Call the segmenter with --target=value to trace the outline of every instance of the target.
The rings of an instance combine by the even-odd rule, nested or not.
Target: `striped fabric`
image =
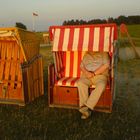
[[[54,54],[54,59],[56,72],[58,77],[60,78],[65,77],[71,77],[75,78],[80,77],[80,64],[83,57],[85,53],[86,52],[76,51],[68,51],[66,52],[56,52],[52,53]]]
[[[117,35],[117,29],[116,24],[99,24],[101,25],[97,25],[79,26],[51,26],[50,29],[50,37],[53,42],[53,51],[98,51],[109,52],[113,52],[113,43],[115,39],[116,41]]]
[[[75,78],[69,77],[64,77],[60,79],[55,83],[55,85],[60,86],[64,86],[77,87],[77,83],[79,79],[79,77]],[[95,85],[92,85],[91,88],[95,88]]]
[[[86,51],[98,51],[109,52],[109,53],[112,58],[113,50],[113,43],[117,38],[117,28],[116,24],[99,24],[101,25],[71,26],[51,26],[50,29],[50,38],[52,42],[53,40],[53,48],[52,50],[54,55],[55,68],[57,76],[59,79],[56,83],[56,85],[63,86],[70,86],[75,87],[77,86],[77,82],[80,77],[81,70],[80,69],[80,64],[83,57]]]
[[[55,57],[56,67],[58,73],[57,75],[60,79],[57,81],[55,85],[62,86],[68,86],[77,87],[77,81],[79,80],[81,71],[80,68],[80,64],[83,57],[85,53],[86,52],[76,51],[68,51],[66,52],[54,53]]]
[[[64,68],[63,66],[62,59],[63,53],[61,52],[54,52],[53,55],[55,67],[55,71],[57,75],[57,77],[61,78],[63,75],[62,76]]]
[[[77,87],[77,81],[80,79],[78,78],[64,77],[60,79],[56,82],[56,85],[63,86],[68,86]]]
[[[63,86],[68,86],[77,87],[77,82],[80,76],[80,64],[83,57],[85,53],[86,52],[76,51],[69,51],[65,52],[55,52],[54,55],[54,59],[56,64],[55,65],[57,75],[60,79],[56,82],[56,85]]]
[[[56,85],[63,86],[68,86],[77,87],[77,82],[80,77],[81,72],[80,68],[80,64],[85,53],[86,52],[76,51],[69,51],[65,52],[59,52],[54,53],[55,57],[56,68],[55,66],[55,68],[57,72],[57,77],[58,75],[59,79],[56,83]],[[112,62],[113,64],[113,59],[110,60],[112,60],[111,65],[113,65]],[[112,69],[111,75],[113,76],[112,74],[113,70]],[[95,87],[94,85],[91,87]]]
[[[85,52],[73,51],[75,52],[71,51],[68,51],[64,53],[63,58],[64,61],[63,62],[64,67],[65,67],[64,71],[64,75],[62,76],[67,77],[80,77],[80,64]]]

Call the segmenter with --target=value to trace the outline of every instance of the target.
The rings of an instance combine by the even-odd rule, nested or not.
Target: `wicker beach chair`
[[[113,101],[115,96],[115,77],[114,79],[115,71],[115,61],[117,53],[117,49],[114,47],[116,43],[114,43],[117,39],[117,28],[116,24],[100,24],[98,25],[88,25],[66,26],[51,26],[50,29],[50,37],[53,45],[52,50],[52,51],[54,58],[54,64],[49,65],[48,70],[48,94],[49,106],[52,107],[74,108],[78,108],[79,100],[77,85],[77,82],[80,76],[80,64],[83,57],[86,51],[93,51],[108,52],[110,57],[111,63],[110,75],[109,78],[108,83],[104,92],[101,96],[95,108],[95,110],[105,112],[111,112],[112,110]],[[89,93],[95,88],[94,84],[93,86],[89,88]]]

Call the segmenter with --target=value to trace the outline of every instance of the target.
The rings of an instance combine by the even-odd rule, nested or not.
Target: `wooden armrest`
[[[56,80],[57,80],[57,76],[55,71],[54,64],[52,62],[50,65],[49,63],[48,70],[48,80],[50,87],[52,84],[53,86]]]

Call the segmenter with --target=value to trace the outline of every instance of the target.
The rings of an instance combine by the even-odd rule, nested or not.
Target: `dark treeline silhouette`
[[[94,24],[109,23],[117,23],[115,24],[120,25],[122,23],[130,25],[133,24],[140,24],[140,15],[131,16],[127,16],[127,17],[122,15],[117,18],[114,18],[110,17],[107,19],[94,19],[87,21],[80,19],[82,20],[74,20],[74,19],[66,21],[63,22],[63,25],[77,25],[90,24]]]
[[[16,22],[15,24],[15,28],[16,27],[27,30],[26,24],[25,26],[24,24],[20,22]]]

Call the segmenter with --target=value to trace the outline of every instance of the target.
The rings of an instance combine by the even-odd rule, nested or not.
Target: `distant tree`
[[[65,20],[63,23],[63,25],[67,25],[67,21]]]
[[[140,24],[140,16],[128,16],[129,25],[130,24]]]
[[[114,23],[114,19],[111,17],[109,17],[107,21],[109,23]]]
[[[73,18],[69,23],[71,24],[69,25],[75,25],[75,22]]]
[[[106,23],[106,20],[96,19],[95,18],[92,22],[92,24],[97,24]]]
[[[102,23],[107,23],[107,20],[106,19],[102,19]]]
[[[90,20],[86,23],[89,24],[93,24],[94,22],[94,20]]]
[[[87,24],[87,22],[83,20],[80,20],[79,23],[81,25]]]
[[[78,18],[75,22],[76,25],[79,25],[80,24]]]
[[[121,15],[117,18],[114,18],[110,17],[106,20],[107,19],[92,19],[88,21],[82,20],[83,19],[79,20],[74,20],[74,19],[66,21],[63,22],[63,25],[77,25],[92,24],[97,24],[112,23],[116,23],[118,25],[122,24],[120,23],[129,24],[140,24],[140,17],[139,15],[133,16],[129,16],[127,17],[123,15]]]
[[[118,17],[117,20],[118,24],[121,25],[119,24],[123,23],[127,24],[128,22],[128,18],[122,15]]]
[[[16,23],[15,27],[21,28],[27,30],[27,28],[23,23],[17,22]]]

